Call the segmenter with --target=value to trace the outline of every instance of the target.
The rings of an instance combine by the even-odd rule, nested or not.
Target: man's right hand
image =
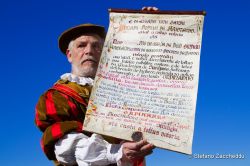
[[[149,11],[158,11],[159,9],[155,7],[144,7],[140,10]]]
[[[143,158],[147,155],[151,154],[153,149],[156,147],[154,145],[149,143],[145,140],[142,140],[138,142],[126,142],[122,144],[123,148],[122,150],[123,154],[122,160],[127,161],[133,162],[135,160]]]

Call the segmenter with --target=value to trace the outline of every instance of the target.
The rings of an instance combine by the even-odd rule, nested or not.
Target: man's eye
[[[81,44],[77,46],[79,47],[77,48],[82,48],[87,46],[85,44]]]
[[[102,47],[98,44],[94,44],[93,47],[95,49],[100,49]]]

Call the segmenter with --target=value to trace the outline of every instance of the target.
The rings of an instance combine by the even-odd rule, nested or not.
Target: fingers
[[[144,157],[153,153],[153,151],[151,150],[147,150],[149,151],[141,151],[137,153],[137,158],[139,157],[141,157],[139,158]]]
[[[145,157],[147,155],[151,154],[153,149],[155,148],[155,146],[149,143],[145,140],[142,140],[138,142],[127,142],[123,143],[123,158],[128,160],[132,161],[139,158]]]
[[[137,151],[128,149],[123,149],[123,158],[127,158],[126,159],[131,161],[135,160],[138,156],[139,155]]]
[[[154,7],[143,7],[142,10],[147,11],[158,11],[158,8]]]
[[[145,145],[140,148],[140,151],[149,151],[155,148],[156,147],[152,144],[149,144],[149,143]]]
[[[149,143],[145,145],[140,148],[139,153],[138,155],[142,157],[143,157],[152,153],[154,148],[156,147],[152,144],[149,144]]]
[[[142,140],[138,142],[137,141],[135,147],[136,149],[140,149],[144,146],[148,144],[149,143],[145,140]]]
[[[139,158],[142,158],[152,153],[153,152],[152,150],[148,150],[138,151],[126,149],[126,151],[125,149],[123,154],[127,157],[126,158],[131,161]]]
[[[127,142],[123,144],[123,147],[126,148],[133,150],[138,150],[143,146],[147,144],[148,144],[146,140],[142,140],[138,142]]]

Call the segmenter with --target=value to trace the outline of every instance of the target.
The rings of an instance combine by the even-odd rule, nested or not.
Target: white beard
[[[94,78],[96,73],[97,67],[83,67],[85,68],[81,67],[81,68],[75,65],[72,65],[72,73],[78,76],[85,77],[90,77]]]

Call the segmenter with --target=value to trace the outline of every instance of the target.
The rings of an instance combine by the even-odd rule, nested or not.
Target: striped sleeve
[[[55,143],[66,134],[72,132],[70,131],[74,131],[81,132],[82,128],[82,123],[75,121],[65,121],[61,122],[57,122],[48,127],[45,131],[42,137],[41,142],[41,146],[43,150],[46,155],[50,160],[54,160],[55,159],[54,148]]]
[[[55,160],[54,147],[55,143],[66,134],[73,131],[80,132],[82,131],[82,125],[84,114],[81,109],[77,103],[67,96],[57,91],[53,90],[49,90],[39,98],[39,100],[36,106],[35,123],[39,129],[44,133],[41,140],[41,144],[42,148],[46,155],[50,160]]]

